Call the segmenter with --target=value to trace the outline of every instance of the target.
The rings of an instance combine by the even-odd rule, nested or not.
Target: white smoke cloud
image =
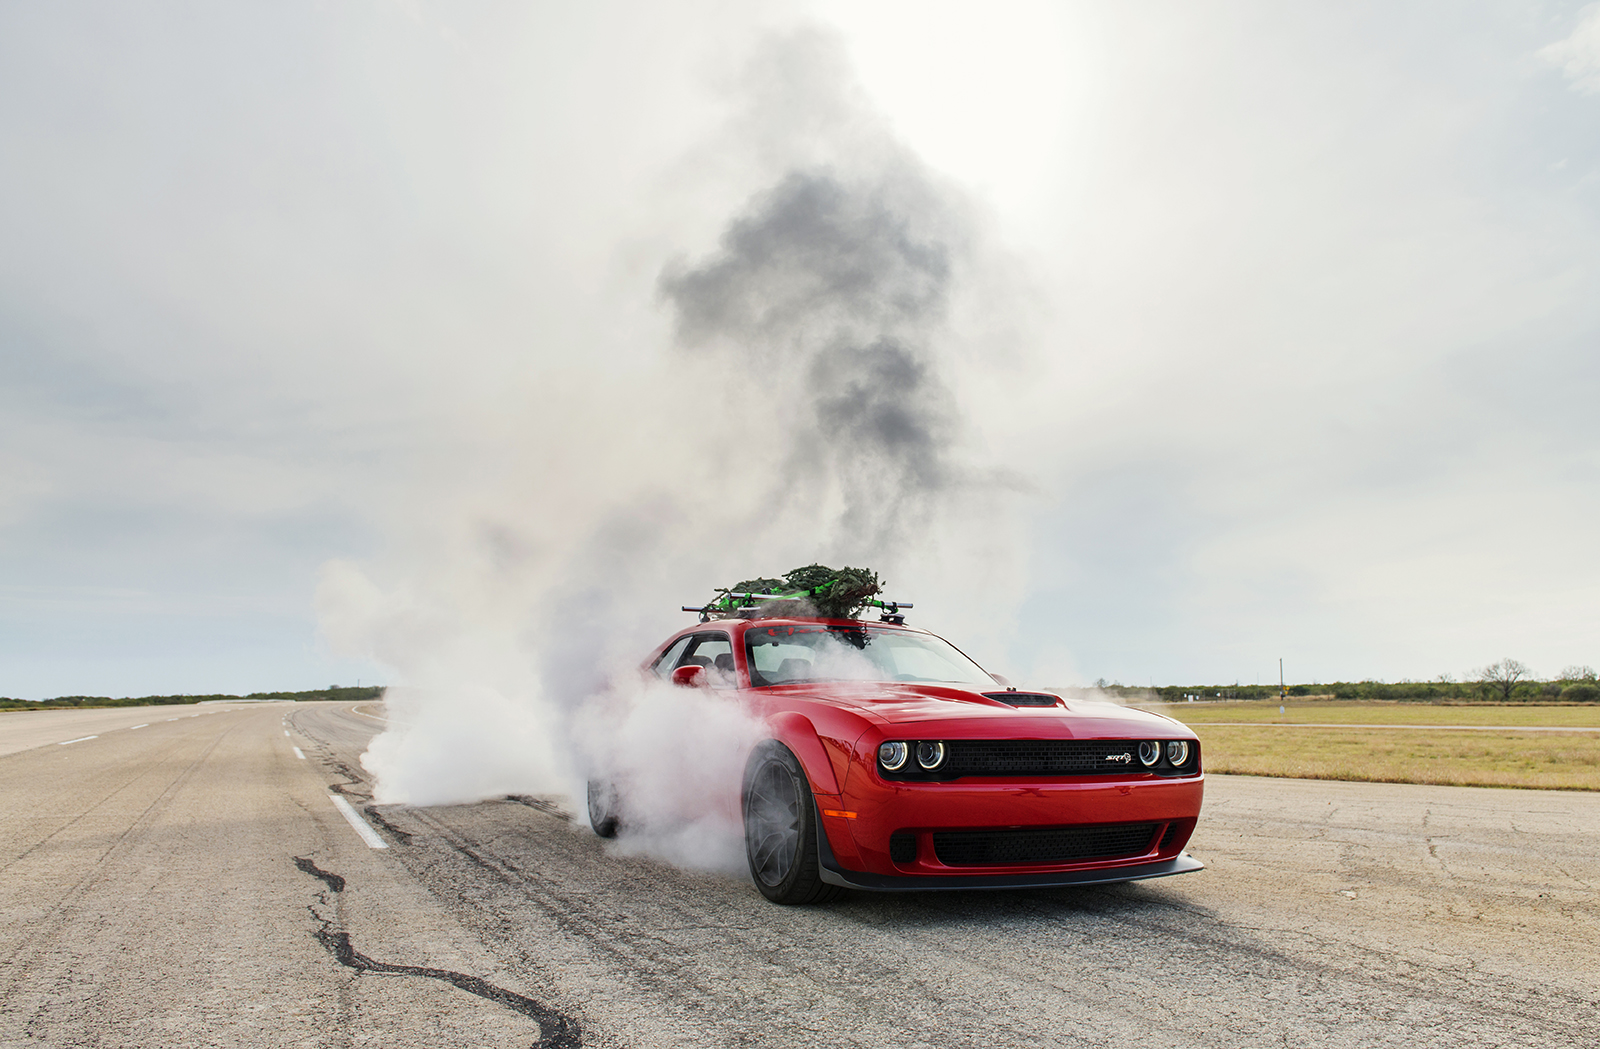
[[[574,348],[568,364],[520,389],[523,404],[481,424],[491,437],[442,471],[439,486],[395,523],[396,549],[375,563],[325,566],[317,606],[330,645],[393,667],[389,724],[364,756],[380,801],[430,804],[512,793],[566,791],[581,809],[584,780],[597,776],[617,784],[626,818],[623,846],[713,867],[739,866],[738,813],[705,808],[706,798],[735,796],[744,755],[761,728],[724,695],[642,683],[636,662],[680,620],[672,610],[720,585],[817,561],[879,569],[896,597],[931,579],[941,544],[966,551],[940,589],[965,593],[990,624],[1014,577],[1006,520],[1015,485],[985,464],[960,396],[967,377],[992,363],[967,347],[977,315],[964,298],[998,286],[986,269],[983,223],[968,202],[909,153],[859,98],[836,38],[816,29],[769,40],[737,88],[747,102],[716,144],[750,168],[742,201],[722,205],[722,230],[712,244],[666,252],[648,291],[673,329],[632,350],[629,370]]]
[[[746,754],[765,735],[763,725],[725,692],[675,687],[664,683],[627,680],[587,702],[576,718],[570,738],[588,776],[612,786],[618,794],[621,822],[618,845],[624,853],[648,852],[684,866],[734,871],[744,868],[742,826],[736,800]],[[582,799],[582,783],[574,783],[570,793]]]

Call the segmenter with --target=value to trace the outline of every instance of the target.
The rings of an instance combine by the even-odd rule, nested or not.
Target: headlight
[[[905,765],[909,755],[909,748],[907,743],[902,741],[883,742],[878,749],[878,759],[881,766],[888,771],[897,771]]]
[[[1174,766],[1182,766],[1188,761],[1190,750],[1188,742],[1180,740],[1176,741],[1169,741],[1166,745],[1166,754],[1168,762]]]
[[[941,742],[931,742],[926,741],[917,743],[917,762],[925,770],[934,770],[944,763],[946,752],[945,744]]]
[[[1138,754],[1141,764],[1146,767],[1152,767],[1159,762],[1161,754],[1161,746],[1159,742],[1153,741],[1144,741],[1139,744]]]

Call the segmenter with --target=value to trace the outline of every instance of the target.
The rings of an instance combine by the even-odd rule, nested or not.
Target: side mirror
[[[699,665],[686,665],[675,668],[671,675],[671,681],[674,686],[692,688],[704,688],[707,683],[707,675],[704,667]]]
[[[990,675],[999,685],[1009,688],[1013,687],[1011,681],[1001,674],[991,672]]]

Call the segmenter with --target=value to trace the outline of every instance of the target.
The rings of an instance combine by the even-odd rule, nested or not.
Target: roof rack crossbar
[[[681,611],[699,614],[703,623],[713,619],[760,617],[760,607],[768,602],[790,603],[804,600],[826,590],[827,586],[779,594],[771,594],[718,590],[719,597],[702,606],[682,606]],[[899,624],[905,620],[901,610],[914,608],[913,602],[867,599],[863,605],[881,610],[880,620]],[[771,614],[782,614],[776,608]]]

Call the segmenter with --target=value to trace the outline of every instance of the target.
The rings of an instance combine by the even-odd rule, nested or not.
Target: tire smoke
[[[325,634],[336,648],[377,658],[394,669],[388,725],[363,757],[381,803],[439,804],[514,793],[567,793],[581,812],[586,778],[615,782],[626,817],[620,846],[696,866],[743,867],[736,799],[745,755],[763,730],[724,693],[668,687],[641,677],[637,661],[683,621],[667,611],[734,580],[813,561],[872,565],[897,589],[907,583],[970,594],[1010,583],[1004,540],[1005,485],[974,454],[958,391],[975,360],[951,324],[982,265],[981,230],[972,207],[904,148],[860,99],[835,38],[809,29],[769,42],[744,83],[749,103],[724,148],[763,173],[708,249],[662,260],[652,289],[672,328],[633,371],[569,358],[530,390],[524,414],[495,433],[494,449],[463,465],[447,491],[427,493],[387,563],[326,565],[318,598]],[[960,542],[966,567],[931,563],[940,545]]]

